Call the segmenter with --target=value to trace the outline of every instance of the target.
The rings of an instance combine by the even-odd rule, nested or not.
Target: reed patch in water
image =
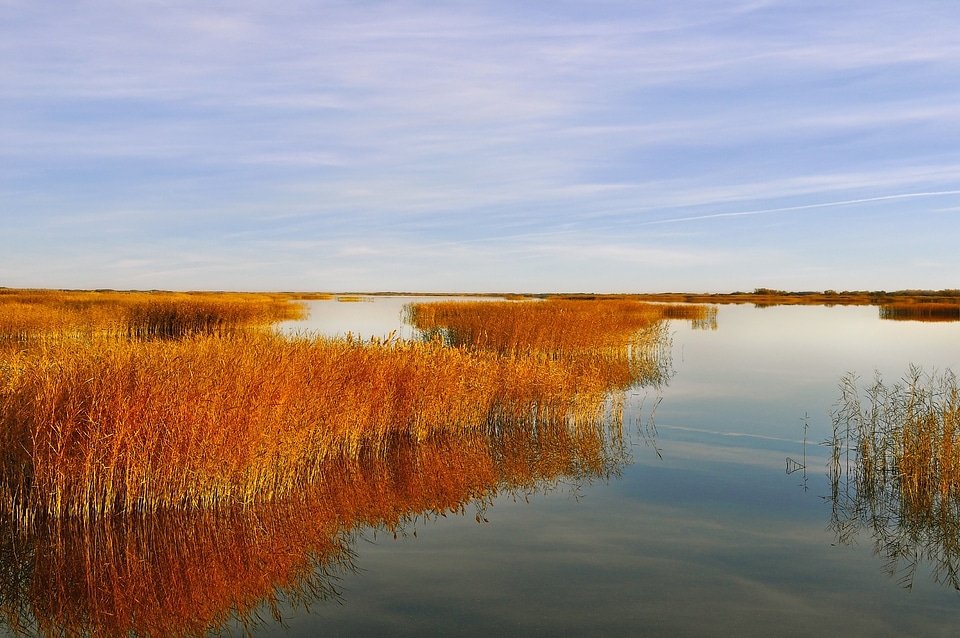
[[[624,389],[637,384],[659,385],[666,382],[670,375],[666,320],[683,318],[696,322],[715,317],[715,309],[706,306],[650,304],[618,299],[575,299],[552,298],[540,301],[514,302],[436,302],[411,304],[407,310],[409,323],[429,337],[437,334],[452,346],[513,357],[543,357],[563,362],[565,366],[584,372],[599,371],[611,389]]]
[[[609,381],[600,370],[574,368],[547,357],[507,357],[432,343],[335,341],[246,333],[229,338],[201,336],[173,341],[63,341],[4,358],[0,403],[1,496],[8,509],[35,511],[54,516],[94,517],[112,512],[151,511],[166,508],[194,508],[269,501],[285,497],[316,481],[318,464],[330,454],[376,447],[392,433],[405,433],[421,440],[437,430],[465,430],[490,426],[534,428],[556,420],[574,427],[596,420],[604,411]]]
[[[559,424],[574,431],[605,419],[618,393],[637,383],[662,384],[670,375],[666,314],[678,312],[659,305],[602,301],[558,301],[482,304],[488,326],[474,329],[475,338],[460,341],[330,340],[309,336],[287,337],[261,330],[248,330],[291,307],[280,297],[213,296],[219,313],[205,312],[210,299],[203,295],[109,293],[79,296],[29,292],[17,301],[52,309],[60,321],[28,333],[18,346],[0,351],[0,510],[22,517],[93,519],[110,514],[203,509],[276,502],[316,484],[324,458],[380,450],[392,436],[403,435],[422,440],[439,432],[470,431],[493,427],[537,435],[546,425]],[[476,304],[440,305],[440,309],[455,316],[473,317]],[[428,304],[413,311],[421,318],[438,310]],[[468,334],[462,323],[455,326],[458,336]]]
[[[960,321],[960,301],[952,303],[922,302],[903,302],[880,305],[880,319],[891,320],[926,321],[930,322],[941,321]]]
[[[865,401],[853,375],[842,381],[842,395],[833,417],[834,433],[831,441],[832,525],[839,539],[847,543],[862,529],[868,530],[874,540],[876,552],[888,559],[886,570],[899,578],[904,586],[911,587],[917,567],[924,562],[930,563],[936,580],[960,590],[960,394],[956,377],[950,370],[938,375],[927,375],[913,366],[899,383],[887,385],[878,377],[865,389]]]

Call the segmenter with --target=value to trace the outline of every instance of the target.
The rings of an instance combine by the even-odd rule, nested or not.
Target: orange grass
[[[960,290],[953,289],[935,290],[865,291],[805,291],[793,292],[763,288],[758,288],[751,292],[715,293],[664,293],[621,295],[615,297],[667,303],[732,304],[751,303],[758,307],[764,307],[784,305],[884,305],[903,302],[918,303],[960,303]]]
[[[54,327],[36,328],[43,338],[27,337],[28,346],[7,350],[0,358],[0,508],[23,517],[71,517],[90,519],[109,514],[274,503],[317,483],[322,462],[332,455],[377,451],[394,435],[422,440],[439,432],[513,427],[535,437],[547,423],[577,430],[606,419],[616,393],[638,383],[661,383],[670,376],[664,317],[703,317],[704,308],[603,301],[550,301],[534,303],[427,304],[411,308],[418,322],[428,316],[445,321],[447,334],[459,335],[455,343],[428,342],[329,340],[246,330],[290,309],[280,297],[162,293],[88,293],[32,292],[6,295],[8,302],[59,309]],[[449,329],[451,315],[461,323]]]
[[[64,342],[41,346],[5,360],[0,435],[0,494],[8,507],[62,516],[89,517],[117,511],[137,511],[269,501],[288,495],[315,481],[318,463],[332,452],[375,446],[394,431],[422,438],[435,431],[477,428],[493,423],[531,428],[554,419],[575,424],[595,420],[604,409],[609,383],[600,370],[572,367],[546,357],[508,357],[427,343],[367,343],[284,338],[251,332],[230,338],[202,336],[176,341]]]
[[[574,300],[557,298],[540,301],[518,302],[442,302],[413,304],[408,308],[409,322],[427,335],[440,334],[452,345],[479,351],[491,351],[506,356],[538,356],[565,362],[566,366],[582,372],[600,372],[611,389],[624,389],[637,384],[660,384],[668,379],[666,348],[667,340],[665,319],[686,319],[702,321],[715,314],[715,310],[706,306],[649,304],[620,299]]]
[[[615,391],[639,380],[663,379],[666,310],[579,306],[539,318],[536,330],[511,337],[510,348],[425,342],[331,340],[228,328],[254,321],[248,316],[222,329],[196,313],[186,329],[167,329],[165,320],[147,319],[140,325],[162,326],[156,331],[131,330],[133,311],[144,298],[129,297],[122,315],[113,301],[59,306],[50,323],[27,329],[19,347],[0,351],[0,516],[11,526],[0,545],[1,614],[12,628],[24,627],[41,635],[205,635],[233,619],[246,624],[265,608],[277,614],[281,598],[304,603],[336,595],[335,575],[351,568],[350,533],[368,526],[396,531],[417,517],[464,513],[472,501],[482,521],[484,504],[498,492],[540,489],[562,480],[590,480],[618,472],[628,457],[622,435],[622,396]],[[552,338],[546,328],[584,332],[600,316],[603,331]],[[147,303],[153,307],[190,308],[190,298]],[[505,318],[498,325],[521,327],[524,322]],[[28,294],[15,303],[32,304]]]
[[[410,323],[420,331],[445,330],[451,344],[507,354],[519,354],[533,351],[552,353],[558,355],[624,347],[637,332],[654,324],[664,317],[665,306],[618,300],[578,301],[553,299],[542,301],[520,302],[467,302],[453,301],[412,304],[409,310]]]
[[[930,321],[960,321],[960,301],[953,303],[915,302],[901,302],[882,305],[880,309],[880,319],[897,320]]]
[[[179,338],[194,334],[227,334],[250,327],[265,327],[282,320],[302,318],[304,311],[303,305],[290,303],[285,296],[247,293],[201,293],[23,290],[1,289],[0,294],[0,346],[5,343],[20,346],[60,338],[92,337]]]
[[[44,636],[62,635],[183,637],[211,635],[233,622],[250,631],[263,611],[279,617],[285,607],[339,598],[338,577],[355,569],[352,547],[358,530],[369,527],[404,533],[419,519],[465,513],[471,503],[477,504],[477,521],[483,521],[485,506],[500,491],[521,493],[546,487],[559,480],[588,480],[607,476],[626,463],[623,443],[614,429],[598,427],[575,430],[551,422],[534,436],[526,429],[491,429],[441,433],[419,442],[411,436],[394,435],[380,453],[330,458],[320,468],[321,480],[294,498],[271,505],[191,514],[162,513],[144,517],[111,517],[88,522],[53,518],[26,534],[16,527],[0,535],[0,617],[11,628]]]

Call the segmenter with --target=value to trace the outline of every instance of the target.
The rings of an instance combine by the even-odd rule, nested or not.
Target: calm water
[[[251,629],[255,636],[378,635],[770,635],[956,635],[960,630],[960,594],[936,581],[932,563],[923,561],[908,583],[875,551],[870,532],[864,531],[851,543],[840,543],[831,529],[831,488],[827,473],[832,410],[841,376],[854,371],[870,382],[876,371],[894,382],[914,363],[928,370],[960,369],[960,324],[881,321],[876,308],[719,306],[716,329],[696,329],[686,320],[671,323],[673,377],[666,386],[633,390],[625,414],[625,447],[602,451],[606,464],[600,472],[540,473],[535,480],[518,480],[525,470],[513,466],[495,495],[470,503],[469,493],[435,496],[468,503],[461,513],[413,516],[394,531],[360,525],[339,538],[337,559],[327,562],[317,583],[324,589],[308,606],[279,603],[280,624],[263,608],[263,622]],[[250,548],[275,547],[278,535],[297,553],[297,537],[310,538],[308,529],[262,517],[240,532],[227,540],[221,522],[174,533],[176,554],[234,543],[244,546],[243,563],[218,575],[240,588],[270,561]],[[366,302],[311,302],[311,318],[283,329],[370,336],[413,335],[402,322],[404,298],[379,298]],[[522,444],[506,443],[492,452],[511,463],[530,450]],[[216,550],[203,549],[185,562],[216,564]],[[46,583],[69,579],[53,557],[50,561]],[[331,475],[331,493],[348,493],[350,481]],[[470,474],[469,455],[463,455],[457,476]],[[157,578],[179,571],[158,564]],[[390,504],[376,501],[368,506],[382,513]],[[405,494],[402,509],[421,496]],[[135,534],[171,538],[155,530]],[[203,589],[203,577],[196,582],[180,585]],[[39,547],[36,571],[46,561]]]
[[[960,594],[935,582],[928,564],[918,568],[910,589],[884,571],[888,560],[873,553],[874,542],[865,530],[854,544],[839,544],[830,527],[828,448],[819,444],[831,437],[831,414],[841,376],[854,371],[868,383],[878,371],[888,382],[900,379],[912,362],[929,370],[960,369],[960,324],[881,321],[873,307],[787,307],[719,306],[716,330],[699,330],[682,320],[671,324],[674,377],[665,388],[636,390],[626,420],[633,423],[629,464],[609,480],[559,482],[521,498],[511,495],[496,498],[479,524],[472,513],[412,523],[406,537],[368,531],[355,545],[358,572],[342,579],[340,603],[324,604],[287,622],[290,635],[405,633],[624,635],[954,635],[960,631]],[[314,324],[331,334],[351,329],[373,335],[400,329],[401,298],[362,304],[319,302],[312,307]],[[653,440],[641,433],[659,396]],[[806,463],[806,470],[787,474],[787,458]],[[335,315],[342,325],[324,323]]]

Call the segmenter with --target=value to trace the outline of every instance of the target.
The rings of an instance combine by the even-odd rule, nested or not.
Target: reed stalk
[[[912,586],[914,575],[920,563],[931,562],[936,580],[960,589],[960,399],[956,377],[950,370],[938,375],[926,375],[919,368],[913,367],[899,383],[887,385],[878,376],[862,397],[853,376],[844,378],[842,396],[834,415],[832,490],[832,525],[840,542],[850,542],[862,528],[869,531],[874,540],[876,552],[888,557],[887,571],[899,578],[904,586]]]
[[[341,454],[354,457],[383,449],[395,435],[424,440],[439,432],[515,430],[537,437],[546,426],[588,431],[607,419],[611,397],[638,383],[659,384],[670,377],[665,316],[679,316],[669,306],[631,302],[555,300],[538,303],[426,305],[411,310],[419,322],[430,316],[448,338],[420,342],[388,340],[330,340],[309,336],[285,337],[260,329],[261,324],[298,310],[279,297],[169,293],[85,293],[30,291],[0,295],[0,314],[18,304],[45,308],[47,324],[27,329],[17,348],[0,349],[0,510],[25,518],[62,517],[90,520],[107,515],[244,506],[287,499],[320,481],[323,460]]]
[[[286,496],[315,481],[318,464],[332,453],[375,447],[396,432],[423,439],[435,431],[517,426],[531,428],[550,422],[590,423],[601,416],[609,383],[599,370],[569,367],[549,357],[508,357],[447,347],[439,343],[332,341],[251,333],[228,338],[206,336],[170,341],[63,342],[40,347],[9,362],[0,414],[3,428],[0,492],[4,501],[55,516],[89,517],[112,513],[269,501]]]

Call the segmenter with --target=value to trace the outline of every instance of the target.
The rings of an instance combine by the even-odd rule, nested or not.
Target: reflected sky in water
[[[880,321],[876,307],[775,307],[758,309],[747,305],[729,305],[718,309],[718,329],[714,332],[692,330],[682,322],[675,322],[674,353],[675,374],[658,414],[658,423],[683,427],[701,427],[712,431],[798,439],[802,417],[808,415],[813,439],[821,442],[841,376],[853,371],[869,382],[877,371],[887,378],[900,378],[912,362],[928,369],[960,368],[960,324]]]
[[[456,299],[472,300],[494,299],[486,297],[467,298],[463,297],[415,296],[372,296],[361,295],[341,297],[349,301],[341,301],[339,297],[329,300],[303,302],[309,310],[309,316],[304,320],[278,323],[278,329],[284,332],[294,332],[301,331],[320,334],[333,338],[343,338],[348,332],[365,339],[372,338],[385,338],[392,333],[398,338],[413,338],[414,329],[404,321],[404,308],[407,304]]]
[[[625,414],[626,458],[616,449],[606,473],[552,473],[549,479],[500,488],[484,507],[390,519],[387,515],[336,533],[349,535],[350,569],[340,570],[332,584],[338,595],[294,609],[280,601],[281,624],[268,620],[251,630],[257,636],[372,635],[650,635],[861,636],[938,635],[954,633],[960,610],[960,597],[920,571],[909,593],[883,572],[884,559],[873,554],[870,539],[844,546],[831,533],[827,466],[831,411],[842,375],[857,371],[867,383],[877,369],[890,381],[902,376],[911,362],[929,370],[960,369],[960,323],[882,322],[873,307],[785,307],[719,306],[716,330],[695,329],[688,320],[671,323],[673,377],[665,387],[631,389]],[[349,331],[365,336],[412,335],[402,324],[402,308],[412,298],[380,298],[367,302],[310,301],[311,319],[283,329],[316,331],[333,336]],[[474,458],[508,458],[518,443],[481,444],[482,455],[457,457],[468,471]],[[397,473],[412,484],[431,486],[430,477]],[[787,474],[787,459],[806,464],[806,470]],[[325,513],[326,521],[343,520],[343,509]],[[297,531],[308,536],[315,527],[300,526]]]

